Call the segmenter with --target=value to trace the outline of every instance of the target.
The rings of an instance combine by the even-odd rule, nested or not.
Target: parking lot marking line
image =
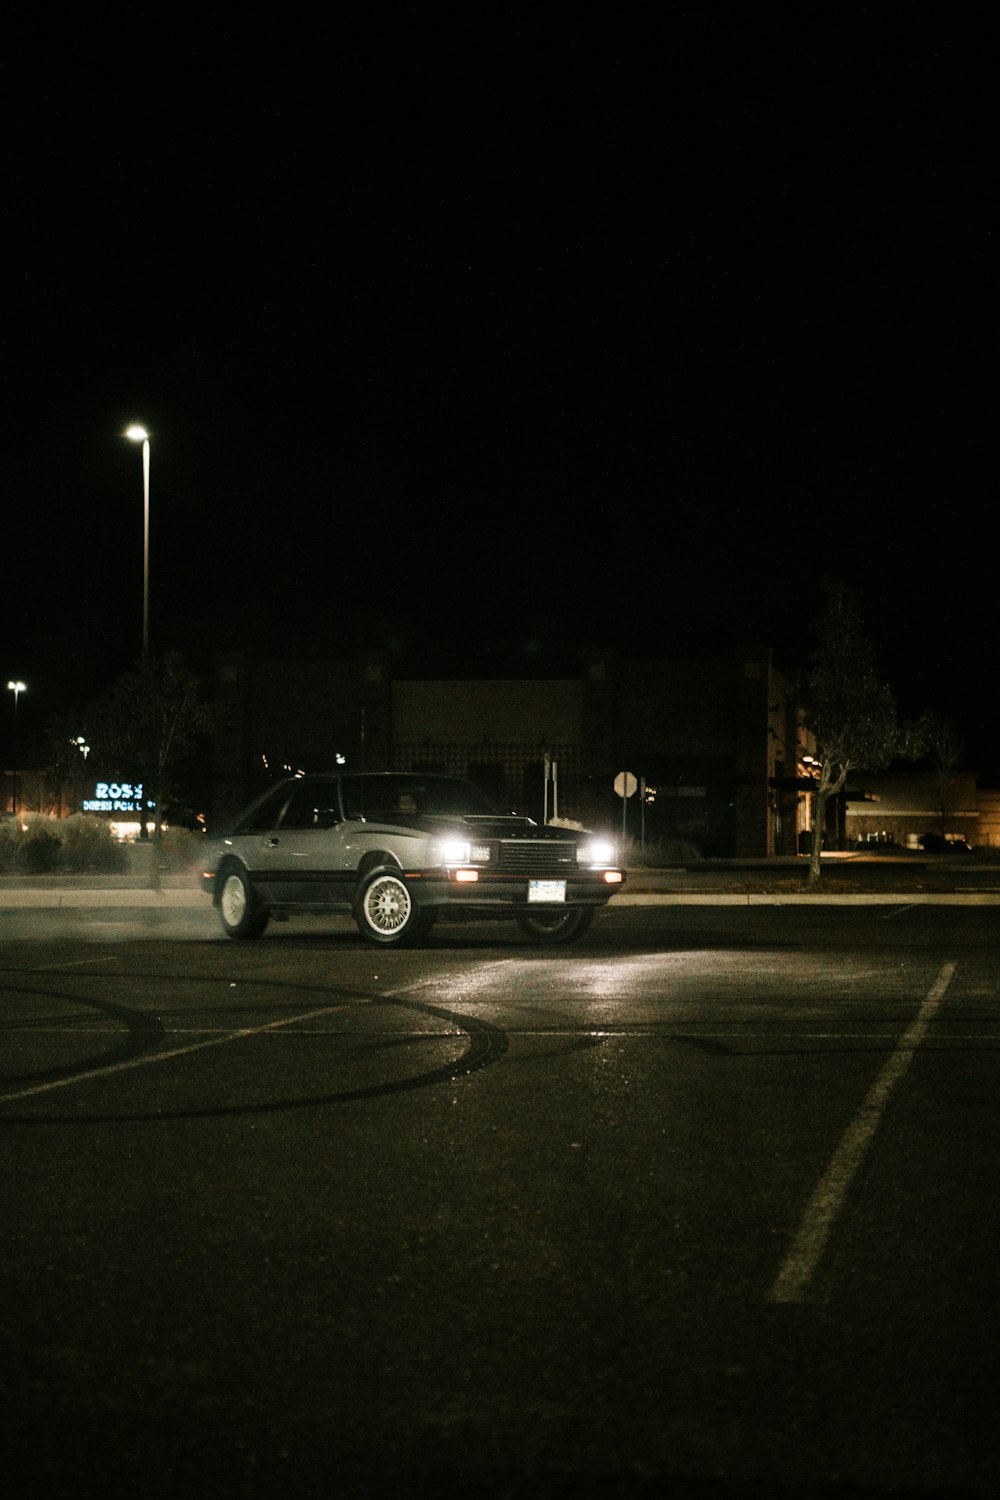
[[[94,965],[107,961],[105,955],[96,955],[91,957],[54,964],[34,965],[30,972],[58,972],[70,968]]]
[[[314,1019],[341,1009],[341,1006],[326,1006],[297,1016],[284,1018],[258,1027],[243,1028],[180,1047],[129,1059],[0,1095],[0,1104],[19,1101],[60,1088],[121,1072],[155,1064],[212,1047],[252,1037]]]
[[[839,1143],[806,1208],[790,1250],[765,1300],[772,1303],[800,1303],[807,1300],[810,1284],[854,1176],[872,1142],[893,1090],[905,1073],[951,983],[957,968],[955,961],[944,964],[912,1023],[900,1038]]]

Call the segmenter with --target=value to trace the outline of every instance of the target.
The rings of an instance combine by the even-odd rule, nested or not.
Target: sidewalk
[[[614,907],[653,905],[890,905],[911,904],[1000,906],[1000,864],[974,858],[950,859],[864,858],[824,855],[822,880],[816,890],[806,890],[806,860],[708,861],[695,865],[665,869],[630,868],[624,890],[610,899]],[[199,887],[197,872],[163,873],[159,889],[150,889],[147,876],[137,873],[113,876],[87,875],[0,876],[0,912],[31,908],[43,910],[102,908],[209,909],[208,898]]]
[[[0,918],[4,910],[38,909],[43,910],[129,908],[209,908],[209,901],[191,876],[163,875],[159,889],[151,889],[146,881],[131,876],[65,875],[48,875],[31,877],[0,876]]]
[[[649,871],[641,869],[629,870],[626,890],[612,901],[618,904],[792,905],[1000,905],[1000,860],[982,857],[926,857],[919,855],[875,856],[833,852],[823,856],[821,883],[814,889],[807,888],[808,858],[794,857],[741,861],[706,861],[679,869]]]
[[[1000,859],[992,856],[927,856],[915,854],[871,855],[852,852],[823,854],[821,882],[812,890],[806,885],[810,861],[804,856],[742,861],[706,861],[679,869],[651,871],[630,870],[626,889],[616,902],[649,903],[879,905],[926,904],[1000,905]]]

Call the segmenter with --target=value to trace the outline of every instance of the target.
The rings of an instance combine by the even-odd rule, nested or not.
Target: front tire
[[[566,910],[546,910],[517,916],[517,924],[523,934],[535,943],[550,944],[570,942],[583,935],[591,926],[595,913],[593,908],[579,907]]]
[[[420,911],[409,888],[399,873],[387,870],[379,870],[367,877],[360,888],[355,905],[355,921],[363,937],[372,942],[384,946],[399,946],[418,940],[430,930],[434,914]]]
[[[265,931],[269,917],[268,911],[260,906],[249,878],[242,870],[231,867],[222,872],[218,907],[223,928],[228,936],[235,939],[250,939],[258,937]]]

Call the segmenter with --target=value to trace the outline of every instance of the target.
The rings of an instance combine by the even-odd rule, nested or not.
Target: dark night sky
[[[85,700],[138,655],[141,625],[141,461],[122,429],[142,420],[152,437],[152,649],[178,645],[197,666],[217,644],[323,657],[373,646],[434,672],[560,669],[590,643],[666,655],[768,643],[789,666],[801,651],[824,572],[853,581],[903,709],[945,711],[967,739],[972,766],[1000,774],[989,721],[996,692],[992,453],[986,439],[995,345],[986,267],[992,203],[985,10],[768,6],[371,6],[349,19],[336,7],[269,10],[197,24],[140,8],[117,36],[36,6],[0,65],[4,176],[2,676],[26,680],[25,726]]]

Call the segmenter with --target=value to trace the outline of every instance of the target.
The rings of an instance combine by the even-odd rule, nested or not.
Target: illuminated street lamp
[[[82,735],[71,738],[69,742],[81,755],[85,764],[91,748]],[[81,802],[81,790],[80,783],[82,778],[79,769],[79,763],[76,763],[76,769],[73,777],[74,803],[78,807]]]
[[[149,438],[145,429],[140,425],[132,425],[126,431],[126,435],[130,440],[142,443],[144,509],[143,589],[143,607],[142,650],[143,662],[148,656],[149,639],[148,624],[149,602],[149,489],[150,455]]]
[[[16,816],[18,795],[18,704],[20,693],[26,691],[26,684],[19,680],[9,680],[6,687],[14,693],[13,763],[13,779],[12,814]]]

